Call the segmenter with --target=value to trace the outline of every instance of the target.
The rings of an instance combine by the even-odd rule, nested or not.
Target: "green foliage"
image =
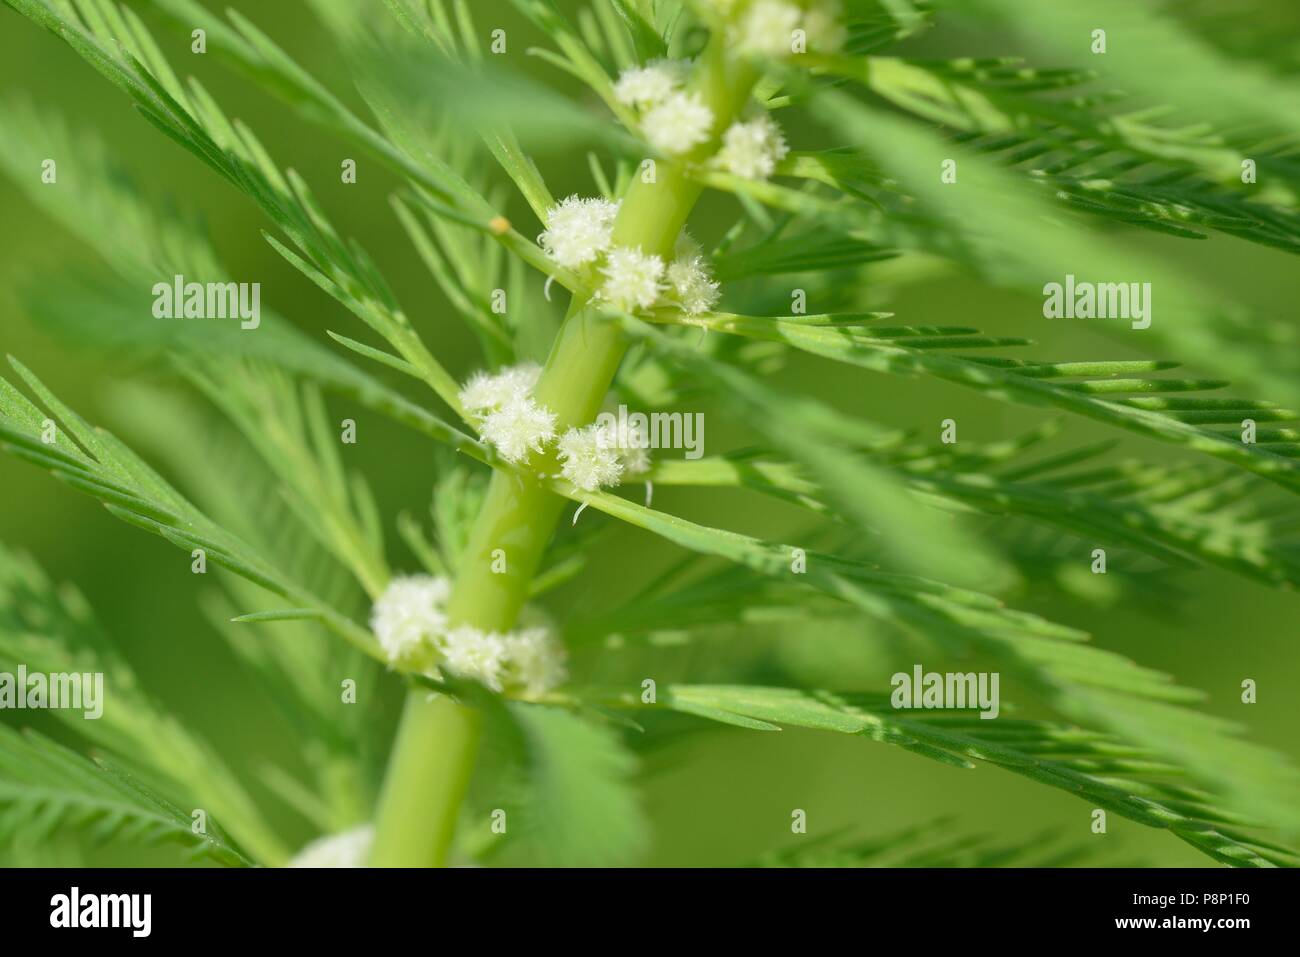
[[[950,823],[939,819],[895,832],[863,839],[849,839],[844,834],[827,834],[803,840],[789,848],[770,852],[759,858],[756,865],[767,867],[851,868],[874,867],[914,867],[937,868],[968,867],[1044,867],[1063,866],[1087,860],[1090,851],[1083,845],[1053,845],[1057,835],[1045,832],[1020,843],[1007,843],[992,835],[955,833]]]
[[[242,13],[216,18],[196,0],[153,0],[136,6],[183,36],[201,21],[213,56],[319,128],[379,160],[399,181],[392,218],[446,303],[405,310],[378,261],[335,227],[324,203],[194,79],[179,79],[138,10],[106,0],[6,0],[124,92],[142,117],[253,203],[269,221],[268,244],[370,331],[303,330],[268,307],[256,336],[207,324],[144,322],[144,292],[159,276],[222,277],[228,272],[200,224],[139,188],[96,137],[21,99],[0,106],[0,167],[52,218],[98,253],[104,269],[37,278],[23,294],[26,311],[65,340],[160,364],[204,404],[175,401],[180,389],[117,388],[110,404],[178,485],[109,433],[88,424],[15,359],[25,391],[0,378],[0,444],[135,524],[236,573],[202,598],[202,611],[280,710],[300,742],[307,774],[267,766],[262,784],[325,833],[372,817],[383,744],[374,709],[338,707],[341,674],[379,698],[383,656],[364,619],[400,565],[386,522],[430,575],[464,571],[489,472],[605,513],[557,533],[528,598],[584,581],[600,540],[632,525],[686,552],[683,560],[621,601],[565,615],[566,641],[591,671],[618,666],[618,646],[669,634],[702,644],[717,624],[849,620],[920,638],[943,661],[985,661],[1016,679],[1052,721],[902,713],[877,695],[730,684],[661,687],[657,707],[757,732],[795,726],[867,737],[961,769],[987,762],[1177,837],[1223,864],[1297,864],[1284,843],[1300,832],[1300,776],[1286,759],[1245,739],[1169,676],[1089,644],[1087,632],[1006,605],[1056,550],[1102,543],[1147,557],[1161,573],[1198,565],[1284,589],[1300,584],[1295,505],[1300,473],[1294,329],[1216,294],[1131,241],[1132,226],[1176,240],[1230,235],[1287,256],[1300,252],[1297,91],[1262,37],[1217,51],[1200,9],[1178,23],[1106,0],[1108,30],[1130,34],[1098,70],[1081,69],[1077,44],[1097,14],[1024,0],[854,2],[842,51],[757,65],[750,112],[769,110],[822,149],[795,149],[766,181],[660,158],[683,189],[721,193],[728,219],[710,255],[727,307],[693,316],[668,307],[637,318],[601,312],[588,331],[632,342],[612,391],[649,409],[706,396],[756,444],[695,461],[656,461],[648,484],[750,491],[801,516],[807,531],[786,544],[699,523],[610,491],[591,492],[508,464],[472,434],[439,342],[458,319],[489,369],[548,352],[557,329],[552,284],[589,303],[591,277],[557,268],[510,213],[543,220],[556,199],[537,158],[590,148],[591,194],[622,196],[646,153],[633,111],[613,94],[619,70],[661,57],[695,57],[720,15],[705,3],[593,0],[571,15],[545,0],[512,0],[554,85],[488,54],[481,18],[462,0],[309,3],[369,115],[314,77]],[[117,756],[96,766],[46,739],[0,728],[0,839],[61,828],[142,841],[178,839],[224,864],[282,863],[287,856],[252,797],[205,742],[146,695],[75,595],[56,592],[28,560],[0,551],[0,661],[110,672],[118,710],[81,733]],[[462,853],[493,864],[610,865],[640,860],[651,832],[636,789],[639,766],[614,712],[647,711],[626,674],[617,688],[562,691],[536,703],[504,702],[449,681],[433,685],[487,715],[485,751],[457,840]],[[1028,338],[983,333],[962,316],[899,318],[890,311],[914,283],[963,269],[990,285],[1034,294],[1064,271],[1126,278],[1136,256],[1161,296],[1149,337],[1165,358],[1133,357],[1130,329],[1117,330],[1126,358],[1025,359]],[[937,445],[906,432],[887,407],[865,417],[790,391],[775,377],[799,353],[855,369],[957,385],[993,402],[1060,411],[1121,436],[1155,440],[1156,453],[1110,459],[1111,441],[1039,454],[1055,422],[998,442]],[[1037,842],[952,837],[926,825],[870,841],[823,840],[759,858],[779,866],[1060,864],[1078,849],[1040,854]],[[371,481],[339,456],[328,403],[342,400],[394,419],[438,465],[427,521],[378,499]],[[1043,67],[1017,57],[918,59],[902,43],[961,22],[1032,32],[1058,59]],[[240,845],[190,833],[190,818],[154,793],[203,802]],[[82,174],[48,191],[28,175],[48,155],[77,155]],[[793,276],[818,311],[785,316]],[[245,476],[244,495],[233,495],[209,461]],[[406,396],[411,379],[434,394],[436,413]],[[1245,157],[1267,172],[1256,188],[1238,178]],[[506,835],[488,832],[486,810],[510,815]],[[1238,438],[1244,418],[1264,424],[1254,445]],[[955,156],[960,189],[935,174]],[[1210,371],[1173,374],[1183,360]]]
[[[886,342],[837,324],[817,325],[774,317],[713,314],[691,318],[692,325],[745,337],[786,344],[802,351],[869,370],[904,375],[930,376],[978,390],[993,398],[1038,406],[1047,405],[1228,461],[1293,489],[1300,488],[1300,467],[1293,459],[1300,433],[1293,429],[1265,430],[1258,445],[1243,444],[1238,436],[1198,426],[1199,422],[1217,420],[1213,417],[1188,417],[1187,413],[1217,413],[1221,419],[1239,412],[1248,417],[1255,403],[1246,399],[1146,399],[1141,396],[1205,391],[1226,387],[1224,380],[1138,377],[1134,374],[1165,371],[1172,363],[1152,360],[1124,360],[1105,362],[1040,362],[999,357],[948,355],[941,350],[957,346],[961,337],[940,339],[937,352],[922,341],[919,347],[906,338]],[[1267,404],[1263,411],[1293,419],[1295,414]]]
[[[1064,715],[1082,723],[1107,727],[1134,743],[1176,759],[1204,783],[1223,793],[1234,807],[1287,830],[1293,828],[1300,773],[1274,753],[1233,739],[1230,725],[1180,706],[1199,700],[1199,694],[1176,687],[1166,675],[1139,666],[1121,656],[1083,644],[1087,635],[1021,612],[1010,611],[989,596],[922,579],[878,572],[869,564],[807,551],[806,584],[871,616],[923,633],[947,652],[976,650],[991,657],[1010,673],[1022,677]],[[785,582],[793,549],[714,529],[660,513],[602,492],[583,496],[592,506],[662,536],[683,547],[733,561]]]
[[[1101,536],[1179,568],[1194,562],[1215,565],[1269,585],[1299,586],[1298,543],[1292,533],[1294,506],[1268,486],[1228,470],[1189,464],[1163,466],[1134,459],[1102,463],[1095,462],[1114,445],[1110,442],[1073,448],[1027,462],[1026,454],[1059,428],[1028,432],[1020,439],[957,451],[950,446],[926,443],[895,435],[861,454],[867,461],[895,472],[898,479],[931,502],[940,501],[953,510],[1032,518],[1088,540]],[[749,450],[727,456],[657,463],[651,477],[660,485],[749,488],[820,512],[825,510],[823,493],[807,469],[774,452]]]
[[[493,742],[482,772],[482,807],[473,813],[478,823],[468,830],[475,838],[487,830],[493,810],[506,811],[504,835],[487,834],[482,860],[496,865],[605,866],[634,862],[645,849],[649,831],[634,783],[635,760],[612,728],[555,708],[513,703],[508,708],[492,714],[489,739]]]
[[[190,846],[195,856],[207,856],[220,863],[235,866],[250,864],[234,847],[215,833],[195,834],[190,815],[151,792],[123,772],[106,763],[94,763],[33,732],[20,733],[8,727],[0,727],[0,841],[39,841],[60,828],[75,828],[91,841],[117,840],[148,845],[171,841]]]
[[[156,534],[187,551],[202,551],[205,558],[225,567],[263,589],[316,612],[333,630],[368,654],[379,655],[372,636],[309,592],[280,575],[240,538],[213,523],[143,461],[109,433],[91,427],[61,403],[25,367],[13,360],[16,370],[81,446],[57,429],[52,443],[42,440],[43,422],[54,421],[6,380],[0,380],[0,442],[14,454],[46,468],[76,490],[100,499],[115,516]]]
[[[1240,866],[1296,865],[1295,853],[1239,829],[1240,819],[1217,810],[1202,793],[1177,781],[1179,768],[1107,736],[1067,726],[1015,720],[986,721],[977,716],[939,715],[900,716],[886,698],[758,687],[676,686],[661,690],[659,706],[742,728],[771,731],[790,726],[865,736],[959,768],[972,769],[976,760],[996,765],[1049,786],[1064,789],[1098,806],[1152,827],[1165,828],[1217,860]],[[625,697],[609,703],[629,703]]]
[[[99,625],[81,594],[69,585],[57,589],[31,559],[0,547],[0,668],[13,675],[21,664],[30,672],[101,674],[111,702],[101,702],[102,715],[88,721],[79,710],[53,710],[72,731],[114,754],[113,763],[150,783],[157,791],[194,800],[252,851],[270,863],[282,861],[287,853],[254,802],[212,747],[192,732],[147,694],[132,669]],[[59,746],[33,737],[27,745],[34,751],[55,752]],[[16,753],[25,746],[15,737],[11,743]],[[159,801],[151,792],[141,791],[149,803]],[[14,796],[30,813],[34,805]],[[113,831],[113,825],[105,824],[105,836]]]

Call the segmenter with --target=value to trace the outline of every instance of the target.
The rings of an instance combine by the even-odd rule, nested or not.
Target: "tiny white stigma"
[[[530,453],[540,453],[545,445],[555,437],[556,414],[538,403],[530,396],[518,396],[486,415],[481,422],[480,431],[483,440],[493,446],[504,460],[513,464],[525,464],[528,460]]]
[[[656,150],[667,155],[682,155],[707,140],[712,129],[714,118],[712,110],[705,104],[699,94],[678,92],[672,94],[647,112],[642,119],[642,131],[646,139]]]
[[[584,198],[574,195],[566,198],[546,212],[546,229],[537,239],[549,258],[565,268],[575,269],[595,261],[610,246],[614,221],[620,204],[600,198]]]
[[[839,0],[814,0],[805,13],[803,23],[810,49],[825,53],[833,53],[843,46],[846,34],[843,24],[843,17]]]
[[[491,373],[477,372],[460,391],[458,398],[467,415],[477,426],[482,439],[493,446],[504,459],[513,464],[526,463],[531,452],[540,452],[545,444],[554,438],[555,414],[535,401],[531,394],[540,377],[541,368],[534,363],[526,362]]]
[[[558,454],[562,464],[561,476],[584,491],[595,491],[602,487],[617,485],[624,469],[609,430],[593,423],[580,429],[571,428],[560,437],[558,445]]]
[[[434,643],[447,624],[444,608],[450,593],[450,583],[447,578],[422,575],[395,577],[374,604],[371,615],[371,629],[390,663],[420,669],[429,666],[434,650]]]
[[[666,283],[673,297],[682,310],[689,315],[697,315],[711,311],[716,305],[721,295],[719,285],[711,276],[708,263],[699,246],[689,235],[683,232],[677,242],[674,261],[666,268]]]
[[[758,56],[781,57],[791,53],[796,29],[801,29],[803,11],[796,5],[786,0],[756,0],[743,13],[731,32],[731,40],[741,53]]]
[[[461,390],[458,397],[461,404],[468,413],[481,416],[501,408],[513,400],[529,395],[540,377],[541,367],[535,363],[523,362],[514,366],[506,367],[493,374],[480,371],[475,373]]]
[[[686,78],[688,62],[673,60],[657,60],[640,67],[632,67],[622,71],[614,87],[615,97],[623,104],[640,109],[646,109],[661,103],[682,86]]]
[[[732,124],[723,135],[723,144],[715,160],[725,170],[746,179],[767,180],[775,171],[777,164],[788,155],[789,150],[781,129],[766,113],[752,120]]]
[[[505,681],[522,697],[540,697],[562,684],[567,678],[565,649],[545,627],[520,629],[505,636]]]
[[[651,458],[649,453],[650,439],[647,427],[625,417],[606,422],[603,439],[615,449],[623,469],[623,476],[636,476],[648,472],[651,466]]]
[[[653,308],[661,290],[665,267],[662,259],[658,256],[645,254],[638,248],[617,247],[610,250],[601,271],[605,280],[597,294],[598,298],[623,311]]]
[[[494,691],[501,692],[503,688],[501,677],[505,664],[506,647],[502,636],[492,632],[486,632],[468,625],[461,625],[447,631],[440,642],[440,649],[445,669],[461,678],[475,680]]]

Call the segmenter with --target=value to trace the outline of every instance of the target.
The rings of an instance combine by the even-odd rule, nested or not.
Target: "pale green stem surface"
[[[380,799],[371,864],[378,866],[442,866],[476,754],[479,718],[475,710],[442,697],[429,703],[427,690],[410,691]],[[496,471],[464,553],[448,607],[452,622],[503,632],[513,628],[566,501],[530,478]],[[535,393],[537,401],[557,413],[557,432],[595,420],[628,345],[622,333],[595,308],[575,299],[553,346]],[[637,176],[625,195],[614,228],[614,245],[634,247],[670,260],[678,236],[702,189],[678,164],[659,161],[653,183]],[[739,114],[757,77],[750,67],[728,58],[722,38],[713,39],[704,53],[694,76],[694,88],[715,113],[714,136],[686,159],[699,160],[716,150],[718,136]],[[532,463],[540,473],[556,475],[561,470],[552,451]],[[506,572],[492,572],[494,550],[505,551]]]
[[[444,862],[454,831],[458,809],[469,782],[480,729],[480,715],[475,709],[463,707],[444,695],[431,696],[428,691],[413,690],[408,693],[384,785],[369,864],[379,867],[439,866]]]

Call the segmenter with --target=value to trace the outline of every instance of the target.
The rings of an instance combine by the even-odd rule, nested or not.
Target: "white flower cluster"
[[[745,179],[765,180],[775,172],[776,165],[788,155],[789,149],[780,126],[765,113],[751,120],[734,122],[724,134],[722,146],[714,160],[721,168]]]
[[[604,279],[596,294],[596,299],[623,311],[629,312],[653,308],[656,304],[675,305],[688,314],[695,315],[710,311],[720,298],[719,284],[711,278],[707,262],[698,246],[684,232],[678,242],[672,262],[667,264],[658,256],[645,254],[638,248],[617,247],[610,250],[600,271]]]
[[[565,268],[575,269],[593,262],[608,249],[612,238],[613,224],[620,204],[600,198],[584,198],[573,195],[563,200],[559,205],[548,210],[546,217],[546,229],[539,237],[539,243],[550,258]]]
[[[618,485],[623,477],[642,474],[650,470],[648,436],[642,435],[638,429],[625,421],[620,424],[608,423],[595,423],[579,428],[570,428],[560,438],[558,444],[558,456],[561,462],[561,476],[584,491],[594,491],[600,488]]]
[[[610,250],[600,271],[605,278],[597,294],[597,298],[623,311],[652,308],[658,299],[663,283],[665,264],[659,256],[642,253],[640,248],[619,247]]]
[[[528,649],[542,639],[528,631],[515,635],[484,635],[463,627],[451,629],[442,610],[450,593],[447,580],[422,577],[396,578],[373,610],[372,625],[390,661],[420,670],[435,669],[439,657],[452,672],[472,675],[493,688],[502,674],[509,673],[509,662],[537,657]],[[534,363],[524,363],[492,373],[477,372],[459,392],[460,402],[479,428],[482,438],[513,464],[526,464],[530,453],[541,453],[556,437],[556,415],[531,398],[541,371]],[[632,253],[626,273],[614,272],[599,296],[612,302],[615,294],[629,297],[618,301],[621,309],[655,305],[661,293],[670,294],[684,310],[706,311],[716,303],[719,285],[710,279],[699,247],[683,233],[673,263],[666,268],[658,257],[644,257],[637,251],[612,249],[608,263],[625,263],[620,253]],[[586,491],[619,484],[620,478],[650,471],[649,439],[626,422],[591,426],[568,429],[555,444],[562,476]],[[649,276],[645,299],[638,298],[635,287]],[[520,678],[528,685],[534,678]]]
[[[803,26],[807,37],[809,49],[824,53],[834,53],[840,50],[845,41],[847,32],[844,26],[845,19],[842,12],[839,0],[810,0],[804,13]]]
[[[562,464],[561,476],[585,491],[594,491],[602,487],[617,485],[621,479],[623,468],[614,439],[608,430],[594,424],[578,428],[570,428],[559,438],[558,455]]]
[[[685,154],[708,139],[714,123],[714,114],[698,94],[684,90],[688,64],[682,61],[658,60],[644,66],[628,68],[621,73],[614,89],[616,99],[638,111],[642,134],[654,149],[669,156]]]
[[[447,631],[439,645],[444,667],[455,676],[476,681],[497,692],[508,692],[517,696],[533,698],[543,695],[563,683],[567,677],[564,650],[547,627],[528,627],[505,633],[487,632],[470,626],[462,625]]]
[[[359,868],[365,866],[374,837],[373,826],[366,824],[341,833],[321,837],[307,844],[286,865],[291,868]]]
[[[450,582],[446,579],[427,576],[394,577],[372,609],[371,627],[390,663],[422,670],[433,666],[432,653],[439,636],[446,630],[447,619],[443,610],[450,595]]]
[[[841,46],[844,38],[839,0],[803,0],[803,4],[788,0],[755,0],[746,7],[732,27],[729,39],[744,54],[772,57],[786,57],[800,50],[797,31],[802,31],[803,48],[831,53]]]
[[[537,698],[561,684],[566,678],[564,649],[545,626],[524,627],[507,633],[486,632],[467,625],[449,627],[445,606],[451,589],[447,579],[427,576],[396,577],[374,604],[370,625],[389,661],[440,678],[442,668],[458,677],[477,681],[494,691]]]
[[[670,263],[637,247],[612,246],[612,222],[618,206],[602,199],[571,196],[545,214],[548,228],[538,239],[547,255],[562,267],[577,268],[600,262],[595,274],[600,284],[594,298],[625,312],[653,309],[656,305],[673,305],[695,316],[713,309],[720,297],[719,284],[713,280],[701,250],[683,231]],[[512,462],[525,462],[529,451],[541,451],[536,440],[549,441],[554,424],[546,409],[536,406],[530,394],[538,375],[536,366],[518,366],[494,375],[479,372],[464,388],[459,397],[466,411],[477,419],[482,436]],[[774,123],[757,135],[770,158],[766,167],[761,157],[735,155],[738,168],[770,169],[785,152],[785,143]]]
[[[623,104],[640,109],[649,108],[665,100],[685,85],[689,64],[686,60],[654,60],[641,67],[633,67],[623,70],[614,87],[615,97]]]
[[[624,475],[633,476],[644,474],[650,470],[651,460],[649,452],[650,438],[647,425],[642,425],[623,418],[617,418],[608,425],[606,430],[610,435],[610,441],[617,450]]]
[[[531,394],[540,376],[541,368],[534,363],[521,363],[492,374],[477,372],[461,390],[458,397],[463,408],[477,426],[482,439],[493,446],[502,457],[513,464],[525,464],[531,453],[542,451],[543,446],[554,438],[556,417],[553,412],[537,403]]]
[[[683,230],[678,239],[674,252],[674,259],[665,270],[667,290],[672,300],[688,315],[697,315],[713,310],[720,297],[719,284],[712,279],[708,264],[698,243]]]

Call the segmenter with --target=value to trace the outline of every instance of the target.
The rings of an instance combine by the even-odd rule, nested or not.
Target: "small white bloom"
[[[459,677],[477,681],[494,691],[500,692],[502,688],[502,673],[505,663],[506,646],[502,636],[491,632],[486,632],[468,625],[460,625],[446,632],[439,645],[445,668]]]
[[[615,97],[623,104],[641,109],[647,109],[661,102],[681,87],[685,81],[687,64],[683,61],[665,60],[655,60],[642,67],[632,67],[622,71],[614,88]]]
[[[527,362],[501,369],[496,374],[476,373],[459,393],[459,400],[471,418],[478,426],[481,438],[496,448],[503,458],[514,464],[526,462],[530,452],[540,452],[544,444],[554,438],[555,415],[532,398],[531,392],[538,382],[542,370],[534,363]]]
[[[638,248],[617,247],[609,251],[605,264],[601,270],[606,279],[597,294],[598,298],[623,311],[632,311],[639,308],[646,309],[653,307],[661,291],[665,265],[659,256],[645,254]]]
[[[366,824],[344,832],[319,838],[305,845],[300,852],[291,859],[287,866],[293,868],[357,868],[365,866],[373,840],[373,826]]]
[[[788,155],[789,149],[779,125],[767,113],[749,121],[733,123],[723,135],[723,144],[716,158],[717,163],[729,172],[747,179],[767,179],[772,175],[778,163]]]
[[[617,485],[624,469],[609,429],[593,424],[579,428],[571,428],[559,439],[558,454],[562,464],[561,476],[585,491],[594,491],[602,487]]]
[[[615,448],[625,476],[642,475],[651,468],[651,458],[649,452],[650,438],[647,427],[624,417],[606,423],[606,441]]]
[[[492,445],[505,460],[513,464],[527,463],[530,452],[541,452],[544,445],[555,437],[556,415],[526,394],[513,397],[500,407],[486,415],[481,422],[480,431],[483,440]]]
[[[696,243],[687,238],[685,242],[677,242],[677,256],[668,267],[666,275],[673,297],[686,315],[696,316],[715,307],[722,294],[708,271],[708,264]]]
[[[450,593],[450,584],[447,578],[419,575],[394,578],[373,606],[371,617],[371,628],[390,662],[420,667],[427,665],[434,648],[434,643],[447,624],[444,608]]]
[[[668,155],[677,155],[685,153],[708,139],[714,120],[713,113],[698,94],[692,93],[676,92],[649,110],[642,119],[642,132],[648,142],[658,151]]]
[[[498,409],[515,399],[527,396],[535,386],[542,371],[540,366],[532,362],[525,362],[504,368],[493,374],[480,371],[475,373],[459,393],[460,402],[467,412],[481,416]]]
[[[818,0],[806,12],[802,21],[810,49],[826,53],[836,52],[843,45],[845,36],[839,0]]]
[[[508,682],[519,689],[525,696],[535,697],[545,694],[562,684],[567,677],[565,648],[554,639],[547,628],[536,627],[518,630],[505,636],[504,642]]]
[[[546,216],[546,229],[537,239],[549,258],[565,268],[577,268],[595,261],[610,245],[614,221],[620,204],[600,198],[584,198],[573,195],[563,200],[559,205],[548,210]]]
[[[679,234],[675,243],[673,255],[675,260],[689,259],[703,256],[703,249],[701,244],[684,228]]]
[[[800,29],[804,13],[798,6],[786,0],[757,0],[745,10],[732,31],[731,40],[742,53],[764,56],[781,57],[791,54],[794,31]]]

